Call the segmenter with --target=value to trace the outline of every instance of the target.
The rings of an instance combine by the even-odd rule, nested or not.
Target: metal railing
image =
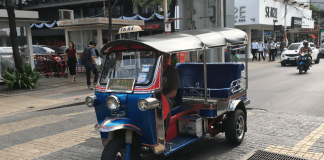
[[[43,4],[48,4],[59,3],[70,2],[77,1],[81,1],[79,0],[43,0],[45,1],[41,0],[26,0],[25,3],[26,6],[33,6]]]

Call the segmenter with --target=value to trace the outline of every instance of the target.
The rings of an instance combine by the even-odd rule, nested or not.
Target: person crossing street
[[[263,40],[259,40],[259,47],[258,45],[259,51],[259,60],[257,61],[260,61],[261,55],[262,57],[265,62],[265,58],[263,54],[265,46],[265,44],[261,41]]]
[[[252,61],[254,61],[254,59],[257,60],[257,55],[256,55],[258,51],[258,47],[259,48],[257,41],[256,43],[256,39],[254,39],[251,45],[251,49],[252,55],[253,56]]]
[[[275,61],[275,56],[276,44],[272,38],[271,41],[269,45],[270,53],[269,58],[269,62],[274,61]]]

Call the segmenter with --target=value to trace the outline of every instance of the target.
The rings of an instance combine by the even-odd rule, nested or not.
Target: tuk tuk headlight
[[[96,96],[94,95],[92,96],[90,96],[86,97],[85,102],[88,107],[94,107],[95,103]]]
[[[110,95],[107,99],[106,104],[109,110],[114,111],[118,110],[120,107],[120,101],[118,97],[114,95]]]
[[[145,111],[149,110],[154,109],[160,105],[160,101],[155,98],[148,98],[146,99],[142,99],[138,102],[138,106],[140,110]]]

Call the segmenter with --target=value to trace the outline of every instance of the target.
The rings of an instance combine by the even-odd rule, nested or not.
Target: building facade
[[[101,17],[108,17],[108,10],[103,6],[106,6],[106,1],[100,0],[33,0],[29,1],[24,1],[24,10],[38,11],[40,20],[46,21],[50,24],[60,21],[59,10],[64,9],[73,11],[74,19],[79,19]],[[150,6],[146,6],[140,7],[139,5],[133,4],[131,0],[111,0],[112,12],[112,18],[117,18],[129,20],[142,20],[139,18],[134,16],[138,15],[143,18],[150,18],[145,20],[145,24],[141,26],[143,26],[144,32],[141,32],[140,36],[152,34],[163,33],[164,29],[163,24],[162,26],[163,21],[155,16],[152,16],[154,13],[163,14],[162,7],[158,5]],[[40,28],[32,27],[33,40],[33,44],[38,44],[49,45],[53,46],[61,45],[66,38],[66,34],[64,29],[53,29],[45,27]],[[91,39],[95,39],[98,37],[97,33],[91,33],[85,29],[83,34],[90,35],[86,38]],[[112,39],[114,39],[117,32],[120,26],[114,26],[112,33]],[[106,31],[104,29],[102,34],[107,34],[108,26]],[[57,28],[57,25],[53,26]],[[83,46],[85,45],[81,44]]]
[[[250,51],[251,47],[251,43],[254,39],[263,41],[267,40],[268,42],[272,37],[277,41],[282,41],[284,34],[284,25],[286,24],[288,42],[290,43],[296,41],[296,34],[298,34],[299,29],[314,29],[314,21],[312,18],[312,11],[306,8],[309,6],[303,5],[296,7],[296,3],[288,2],[287,9],[287,14],[285,14],[285,6],[283,1],[265,0],[249,0],[249,4],[245,2],[247,1],[235,0],[235,28],[241,29],[247,33],[249,40],[248,50]],[[291,24],[294,23],[297,18],[300,25]],[[278,26],[279,30],[274,31],[274,25]],[[296,32],[288,32],[295,28]],[[245,57],[244,52],[240,52],[244,54],[239,57]],[[251,53],[249,53],[249,58],[251,58]],[[285,19],[285,15],[286,17],[286,22]]]

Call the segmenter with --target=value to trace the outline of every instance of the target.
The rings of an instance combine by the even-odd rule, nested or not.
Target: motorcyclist
[[[301,47],[299,51],[299,54],[303,53],[307,54],[307,58],[308,56],[307,60],[308,66],[311,67],[312,61],[311,52],[312,54],[312,50],[309,46],[308,48],[308,42],[306,41],[303,42],[304,47]],[[297,66],[299,63],[299,61],[297,61]]]

